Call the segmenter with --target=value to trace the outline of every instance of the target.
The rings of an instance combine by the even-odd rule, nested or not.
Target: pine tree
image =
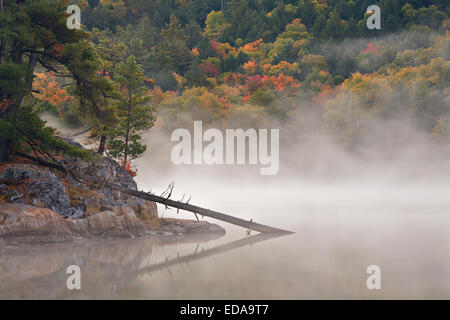
[[[114,42],[110,37],[106,37],[101,39],[96,47],[96,51],[99,57],[100,73],[101,76],[113,81],[116,67],[124,58],[126,54],[126,48],[123,42]],[[88,119],[93,125],[90,134],[90,139],[99,139],[98,154],[104,154],[106,146],[108,127],[116,124],[118,120],[115,108],[114,99],[114,93],[109,98],[105,92],[104,97],[107,104],[108,104],[107,115],[101,119],[94,117]]]
[[[166,28],[161,31],[161,36],[163,40],[161,44],[161,53],[167,57],[170,62],[169,63],[172,69],[178,73],[183,74],[187,71],[191,62],[191,55],[189,50],[187,47],[187,40],[188,38],[181,27],[178,19],[175,15],[171,15],[169,24],[166,25]]]
[[[35,1],[13,0],[3,0],[0,7],[0,78],[1,82],[0,91],[0,162],[7,161],[12,153],[23,148],[31,147],[49,150],[64,148],[63,144],[51,138],[51,129],[46,128],[44,122],[40,121],[30,101],[33,90],[33,71],[37,66],[58,76],[69,78],[73,82],[74,91],[83,109],[101,119],[105,114],[105,107],[102,93],[110,91],[110,83],[105,79],[97,76],[97,64],[93,46],[88,42],[89,34],[82,30],[69,30],[66,25],[68,16],[66,10],[71,1],[63,0],[45,0]]]
[[[155,119],[153,109],[149,103],[151,97],[148,93],[148,89],[144,85],[144,73],[140,65],[137,64],[134,56],[130,56],[126,61],[121,63],[117,66],[115,78],[120,85],[120,91],[117,102],[117,106],[119,121],[118,125],[110,129],[108,133],[109,139],[107,153],[113,157],[122,160],[123,165],[127,165],[129,161],[138,157],[145,152],[146,146],[142,143],[141,132],[149,129],[153,126]]]

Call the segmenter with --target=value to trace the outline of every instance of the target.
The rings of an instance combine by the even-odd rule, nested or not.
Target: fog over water
[[[226,166],[172,165],[170,158],[170,135],[157,125],[146,137],[150,150],[134,163],[138,169],[138,188],[160,194],[170,182],[175,181],[174,199],[181,199],[184,193],[191,198],[190,203],[258,222],[293,231],[292,235],[271,239],[249,238],[245,230],[220,222],[228,231],[221,239],[140,239],[84,242],[71,244],[59,244],[29,248],[2,248],[0,259],[1,298],[105,298],[246,299],[293,299],[418,298],[433,299],[450,298],[450,186],[448,178],[449,160],[421,134],[389,158],[384,158],[383,151],[352,154],[322,138],[313,143],[299,144],[283,142],[283,128],[280,132],[280,170],[277,176],[259,176],[259,166]],[[76,263],[82,268],[82,290],[70,291],[65,288],[66,267]],[[381,269],[381,290],[367,290],[368,265],[378,265]],[[195,218],[192,213],[166,209],[159,205],[159,214],[163,217]]]
[[[125,239],[97,239],[48,244],[0,245],[0,299],[432,299],[450,299],[450,12],[444,1],[378,1],[374,15],[367,1],[177,1],[58,1],[58,6],[44,7],[53,1],[42,2],[1,0],[0,27],[0,142],[2,161],[23,142],[53,147],[33,113],[48,110],[39,116],[63,138],[72,139],[95,152],[99,143],[89,138],[89,126],[106,135],[106,154],[114,138],[118,149],[125,149],[120,142],[126,130],[126,160],[130,160],[130,144],[142,141],[148,150],[131,163],[138,189],[162,196],[170,185],[172,199],[291,232],[287,235],[262,234],[189,212],[157,205],[160,218],[202,219],[226,228],[226,234],[173,234]],[[226,136],[226,130],[269,130],[279,130],[279,140],[269,139],[268,151],[277,168],[275,175],[262,175],[261,145],[246,145],[246,164],[176,164],[172,155],[176,143],[170,140],[175,129],[189,130],[194,148],[194,123],[202,120],[202,130],[214,129]],[[12,202],[35,190],[35,184],[25,188],[7,175],[0,202]],[[75,265],[81,269],[81,290],[69,290],[67,267]],[[90,211],[92,201],[85,200],[86,192],[70,189],[72,199]],[[379,268],[379,288],[370,287],[368,268]],[[149,110],[155,110],[155,125],[145,133],[132,131],[154,122]],[[382,10],[382,25],[372,30],[370,23]],[[251,150],[258,151],[257,164],[250,164]],[[78,10],[57,13],[70,3]],[[202,141],[201,151],[211,143]],[[228,152],[223,145],[224,163]]]

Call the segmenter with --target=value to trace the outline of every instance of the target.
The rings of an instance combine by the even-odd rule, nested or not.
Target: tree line
[[[177,1],[99,0],[79,1],[53,0],[32,1],[22,0],[2,0],[0,11],[0,162],[6,161],[17,151],[48,155],[55,152],[62,152],[78,156],[90,156],[55,137],[55,131],[39,118],[41,110],[51,111],[72,124],[89,124],[91,140],[96,142],[98,154],[107,154],[120,160],[126,166],[147,149],[140,134],[154,125],[157,113],[168,130],[192,118],[230,127],[237,123],[252,127],[265,126],[271,120],[286,122],[300,112],[320,113],[322,124],[344,141],[353,142],[371,117],[388,117],[397,111],[395,101],[402,97],[407,109],[424,129],[436,136],[448,135],[449,107],[449,9],[446,0],[426,1],[410,0],[355,1],[339,0],[195,0]],[[82,30],[66,29],[67,6],[77,2],[82,8]],[[365,9],[372,4],[380,5],[382,20],[380,30],[367,30]],[[386,99],[380,104],[380,95]]]

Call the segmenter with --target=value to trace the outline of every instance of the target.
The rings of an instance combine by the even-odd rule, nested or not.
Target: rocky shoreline
[[[128,238],[152,236],[170,236],[190,234],[207,233],[221,234],[225,233],[224,229],[217,225],[202,221],[170,219],[161,219],[160,226],[150,226],[135,216],[134,211],[104,211],[81,219],[63,218],[55,212],[46,208],[41,208],[24,204],[0,204],[0,245],[6,245],[57,242],[99,238],[105,239],[118,238]]]
[[[156,203],[137,198],[109,189],[86,184],[68,174],[56,171],[16,158],[12,163],[5,164],[0,167],[0,245],[5,244],[38,243],[81,240],[79,239],[161,236],[202,233],[224,234],[225,230],[220,226],[202,221],[197,221],[159,218]],[[71,158],[59,160],[80,175],[86,175],[99,181],[105,180],[136,190],[137,186],[131,175],[111,159],[105,157],[100,160],[89,162]]]

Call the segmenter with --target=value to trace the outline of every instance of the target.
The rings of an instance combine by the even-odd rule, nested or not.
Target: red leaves
[[[376,53],[376,52],[378,48],[378,46],[375,46],[371,43],[373,42],[369,42],[366,47],[366,48],[361,52],[365,54],[366,53]]]
[[[199,65],[208,77],[216,77],[220,72],[216,66],[209,62],[205,62]]]
[[[123,160],[121,162],[121,166],[133,177],[135,177],[137,175],[138,169],[133,170],[131,166],[131,161],[127,161]]]
[[[62,55],[63,49],[64,51],[64,46],[61,44],[55,44],[51,49],[50,51],[55,57],[60,58]]]
[[[249,93],[253,93],[263,86],[263,82],[262,81],[263,77],[260,75],[253,75],[255,76],[251,76],[247,77],[247,79],[245,83],[245,88]]]
[[[12,103],[13,102],[9,99],[3,98],[5,99],[0,100],[0,112],[6,112],[9,108],[9,107]]]

